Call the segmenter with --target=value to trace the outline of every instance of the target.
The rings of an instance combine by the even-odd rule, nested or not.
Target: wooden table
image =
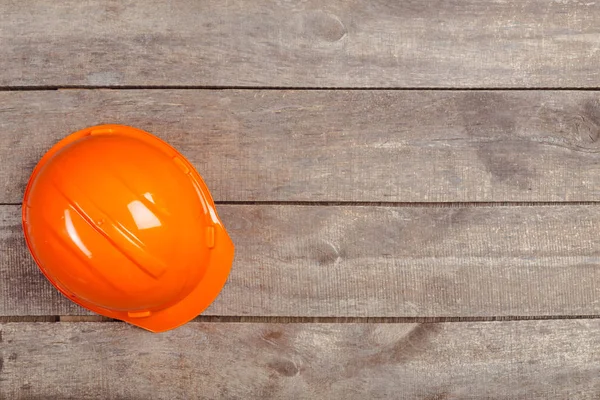
[[[574,0],[397,0],[268,1],[218,0],[75,1],[40,2],[26,0],[0,2],[0,399],[370,399],[556,398],[595,399],[600,398],[600,93],[600,3]],[[27,178],[43,153],[66,134],[99,123],[122,123],[145,129],[170,142],[188,157],[207,181],[238,250],[232,273],[218,300],[198,319],[169,333],[156,334],[95,316],[65,299],[40,274],[24,244],[20,220],[20,203]]]

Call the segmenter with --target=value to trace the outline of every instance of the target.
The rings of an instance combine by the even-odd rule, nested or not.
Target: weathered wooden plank
[[[237,247],[235,263],[228,283],[215,303],[206,311],[206,315],[381,317],[397,317],[585,315],[600,315],[600,212],[596,206],[480,207],[471,208],[270,206],[221,205],[219,211]],[[84,311],[59,295],[40,274],[28,255],[22,239],[18,206],[1,206],[0,214],[0,315],[61,315],[78,314]]]
[[[544,92],[528,91],[342,91],[83,90],[0,93],[0,203],[20,203],[27,179],[36,162],[49,147],[70,132],[95,124],[112,122],[128,124],[149,130],[175,145],[197,166],[218,201],[377,201],[422,202],[484,201],[594,201],[600,199],[600,105],[597,92],[577,91]]]
[[[168,333],[156,335],[119,323],[9,323],[0,325],[2,358],[0,397],[10,399],[22,398],[99,399],[239,399],[258,398],[281,399],[482,399],[597,399],[600,392],[600,322],[596,320],[554,320],[544,321],[426,324],[269,324],[191,323]]]
[[[86,1],[68,0],[40,6],[33,1],[1,2],[0,7],[0,54],[1,86],[80,85],[190,85],[331,87],[598,87],[600,57],[596,35],[600,12],[595,2],[530,0],[404,1],[323,1],[315,0],[286,2],[260,1],[179,1],[177,5],[158,0],[140,2]]]

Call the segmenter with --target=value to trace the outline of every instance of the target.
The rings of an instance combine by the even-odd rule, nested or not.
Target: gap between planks
[[[600,315],[565,315],[543,316],[506,316],[484,317],[312,317],[250,316],[212,316],[208,315],[195,317],[192,321],[197,322],[222,323],[272,323],[276,324],[287,323],[386,323],[394,324],[433,323],[489,322],[520,321],[569,320],[582,319],[600,319]],[[0,323],[19,323],[42,322],[50,323],[59,322],[123,322],[118,320],[98,315],[76,316],[63,315],[65,316],[53,315],[55,316],[0,316]]]
[[[333,91],[462,91],[466,92],[471,91],[600,91],[600,87],[500,87],[394,87],[342,87],[320,86],[311,87],[297,86],[243,86],[185,85],[181,86],[175,85],[105,85],[100,86],[94,85],[84,86],[76,85],[70,86],[67,85],[63,86],[4,86],[0,87],[0,91],[46,91],[69,90],[254,90],[277,91],[285,90],[302,91],[320,91],[324,90]]]
[[[563,202],[557,201],[543,202],[517,202],[513,201],[501,202],[377,202],[367,201],[363,202],[331,201],[215,201],[215,205],[264,206],[310,206],[321,207],[325,206],[340,207],[378,207],[401,208],[474,208],[479,207],[483,208],[490,207],[545,207],[568,206],[596,206],[600,205],[600,201],[571,201]],[[9,202],[4,203],[0,202],[0,206],[21,206],[21,203]]]

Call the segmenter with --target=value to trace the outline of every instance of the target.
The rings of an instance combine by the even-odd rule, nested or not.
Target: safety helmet
[[[120,125],[101,125],[76,132],[63,139],[45,154],[33,171],[25,192],[22,210],[23,226],[28,247],[41,271],[57,289],[74,302],[101,315],[122,320],[154,332],[165,331],[184,324],[198,315],[216,298],[227,279],[234,256],[234,247],[215,211],[214,203],[204,182],[189,161],[167,143],[142,130]]]

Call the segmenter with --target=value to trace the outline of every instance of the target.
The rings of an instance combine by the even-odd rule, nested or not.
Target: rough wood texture
[[[600,315],[600,234],[600,210],[593,206],[470,207],[464,208],[287,206],[221,205],[218,209],[236,245],[236,258],[230,279],[217,301],[207,310],[206,315],[382,317],[410,316],[415,317],[533,315]],[[59,295],[40,274],[28,254],[21,235],[19,206],[1,206],[0,211],[0,315],[58,315],[79,314],[83,311]]]
[[[70,132],[95,124],[115,122],[144,128],[171,142],[194,163],[206,180],[217,201],[388,201],[411,202],[499,201],[600,201],[600,105],[597,92],[473,91],[353,91],[72,90],[36,92],[0,92],[0,203],[19,203],[31,170],[44,151]]]
[[[138,1],[70,1],[50,2],[42,6],[29,0],[0,3],[0,86],[121,85],[192,85],[326,87],[581,87],[598,86],[600,55],[598,51],[597,30],[600,12],[595,2],[530,0],[402,1],[391,0],[363,1],[357,0],[309,1],[180,1],[174,4],[160,0]]]
[[[402,399],[535,398],[599,399],[600,395],[600,319],[412,324],[389,323],[403,321],[489,319],[506,316],[562,318],[600,315],[600,211],[591,202],[600,201],[600,91],[454,90],[474,88],[600,88],[599,7],[591,0],[414,0],[252,1],[70,0],[42,3],[26,0],[0,2],[0,299],[0,399],[161,399],[214,398],[333,399],[398,398]],[[95,316],[66,300],[43,278],[26,250],[21,231],[19,203],[29,174],[43,153],[67,133],[99,123],[123,123],[147,129],[178,147],[196,166],[221,204],[219,210],[237,246],[235,266],[223,293],[199,321],[158,336]],[[287,90],[283,88],[386,88],[419,90]],[[116,90],[26,90],[72,87],[112,88]],[[518,202],[509,207],[493,207],[475,202]],[[525,202],[589,202],[563,205],[529,205]],[[347,318],[357,323],[322,324]]]
[[[365,399],[597,399],[600,392],[600,320],[562,320],[483,323],[421,324],[217,324],[191,323],[168,333],[156,335],[119,323],[11,323],[0,325],[2,359],[0,398],[50,399],[217,399]]]

